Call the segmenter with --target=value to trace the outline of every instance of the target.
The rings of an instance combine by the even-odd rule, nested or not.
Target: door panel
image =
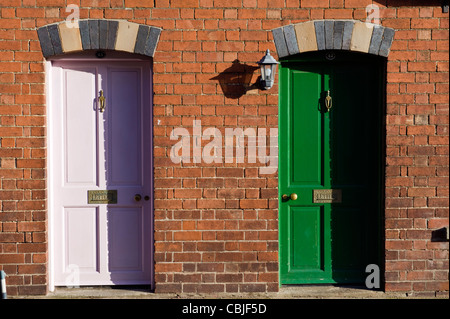
[[[66,207],[64,211],[65,213],[65,222],[64,226],[65,234],[65,240],[71,248],[70,250],[66,250],[66,258],[65,265],[77,265],[83,272],[94,272],[98,270],[97,255],[97,238],[98,240],[97,231],[98,227],[97,218],[97,209],[93,208],[86,208]]]
[[[333,61],[315,59],[304,59],[282,62],[280,69],[280,162],[279,169],[280,213],[280,283],[363,283],[365,278],[365,267],[371,263],[379,263],[380,212],[381,136],[380,62],[361,59],[348,60],[344,58]],[[325,99],[328,94],[332,97],[331,110],[326,109]],[[296,200],[282,198],[283,194],[295,194],[299,195]],[[328,192],[323,197],[315,196],[315,192]]]
[[[142,109],[129,107],[132,105],[141,105],[141,73],[140,69],[118,69],[108,68],[108,95],[107,99],[108,103],[108,120],[105,124],[108,135],[107,144],[108,142],[110,168],[108,171],[108,182],[113,185],[130,185],[141,186],[143,173],[142,168],[142,144],[143,136],[141,120],[143,119]],[[132,157],[121,156],[124,154],[137,154]]]
[[[366,260],[365,255],[365,244],[366,240],[363,232],[359,231],[352,231],[352,229],[358,229],[365,224],[364,210],[360,208],[338,207],[333,207],[332,212],[331,224],[333,243],[335,249],[333,259],[333,266],[335,270],[353,269],[359,267],[366,267],[363,263]]]
[[[142,244],[143,231],[142,226],[144,221],[142,209],[137,207],[119,207],[115,208],[110,208],[110,236],[109,241],[110,245],[109,249],[110,251],[109,262],[111,271],[142,271],[144,267],[143,263],[142,254],[143,249]]]
[[[289,114],[292,120],[289,124],[292,128],[291,148],[292,150],[292,160],[291,164],[293,170],[291,184],[296,185],[322,185],[322,149],[321,145],[322,133],[321,118],[320,114],[317,110],[321,91],[321,75],[316,73],[292,70],[292,86],[304,88],[304,90],[293,90],[293,104]],[[301,108],[305,104],[313,106],[309,108]],[[301,93],[305,92],[310,92],[306,95]]]
[[[292,259],[290,265],[290,271],[323,271],[323,254],[321,242],[323,242],[322,216],[321,207],[291,207],[290,212],[290,230],[291,246],[290,248],[293,253],[291,255]]]
[[[67,185],[80,183],[88,185],[97,185],[97,144],[96,117],[92,115],[95,109],[96,75],[96,68],[82,68],[80,69],[64,69],[64,74],[63,95],[65,99],[62,104],[64,108],[64,145],[65,149],[64,156],[64,161],[65,181]],[[78,129],[84,126],[84,130]],[[85,154],[81,157],[77,154]],[[79,92],[86,92],[80,95]]]
[[[50,126],[53,138],[52,199],[54,258],[54,285],[66,285],[68,280],[77,285],[152,284],[152,195],[152,139],[150,62],[81,62],[54,62],[52,69],[52,80],[53,100],[52,117],[56,120]],[[89,191],[117,192],[116,201],[89,201]],[[100,90],[104,90],[105,108],[101,113],[97,103]],[[138,202],[134,200],[136,194],[141,195],[142,200]]]

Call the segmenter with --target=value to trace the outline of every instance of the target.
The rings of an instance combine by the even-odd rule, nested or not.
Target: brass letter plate
[[[117,204],[117,190],[88,190],[88,204]]]
[[[314,190],[313,191],[313,203],[341,203],[342,201],[342,191],[339,189],[316,189]]]

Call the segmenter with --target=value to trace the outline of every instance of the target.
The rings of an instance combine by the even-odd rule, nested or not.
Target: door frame
[[[282,188],[282,184],[286,182],[283,173],[285,170],[283,158],[286,156],[287,152],[283,152],[283,139],[287,134],[282,130],[286,127],[287,115],[285,111],[288,106],[290,99],[289,87],[290,79],[286,72],[289,64],[300,63],[304,64],[322,62],[327,60],[326,55],[329,53],[335,53],[334,61],[362,61],[376,63],[380,69],[378,95],[380,103],[377,121],[380,129],[376,132],[378,141],[377,147],[378,151],[377,165],[378,165],[377,197],[378,209],[377,224],[377,231],[378,237],[376,241],[377,252],[376,252],[380,274],[380,288],[384,291],[385,256],[384,252],[385,244],[385,174],[386,152],[386,94],[387,72],[387,59],[383,57],[364,53],[339,50],[322,50],[302,53],[285,57],[280,59],[279,73],[279,115],[278,119],[279,133],[278,137],[279,153],[278,204],[279,210],[278,242],[279,248],[279,285],[320,284],[307,282],[297,283],[282,283],[281,276],[281,269],[283,261],[281,257],[282,251],[287,250],[282,244],[282,239],[284,235],[281,218]]]
[[[95,55],[96,51],[90,50],[59,56],[52,57],[46,60],[44,66],[45,70],[46,120],[46,138],[47,174],[46,179],[47,183],[48,237],[47,236],[48,268],[48,288],[51,293],[55,290],[54,268],[55,260],[54,244],[55,228],[54,221],[55,217],[54,198],[53,196],[55,187],[53,180],[55,174],[54,169],[55,154],[53,146],[56,138],[54,132],[53,126],[55,122],[53,95],[57,94],[52,86],[53,76],[53,62],[59,61],[70,62],[144,62],[150,62],[149,78],[150,88],[150,102],[147,107],[151,107],[150,116],[150,125],[149,129],[150,133],[149,140],[151,144],[150,149],[150,157],[148,165],[151,165],[152,176],[150,178],[151,184],[150,207],[150,227],[149,231],[150,242],[149,246],[153,248],[150,256],[151,290],[155,288],[154,253],[154,179],[153,170],[154,166],[153,151],[153,63],[153,59],[145,56],[123,52],[111,51],[106,51],[106,57],[99,60]]]

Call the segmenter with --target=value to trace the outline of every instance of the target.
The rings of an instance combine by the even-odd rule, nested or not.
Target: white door
[[[52,185],[49,197],[51,201],[54,285],[76,285],[151,284],[153,268],[152,217],[153,188],[152,183],[152,166],[151,66],[149,62],[112,62],[98,61],[53,62],[51,74],[51,113],[49,127],[51,134],[51,159]],[[102,104],[101,95],[105,98]]]

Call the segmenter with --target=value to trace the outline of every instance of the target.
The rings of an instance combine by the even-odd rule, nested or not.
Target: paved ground
[[[238,293],[216,294],[155,294],[139,287],[125,287],[121,288],[111,287],[94,287],[72,288],[58,288],[46,296],[10,297],[8,299],[24,299],[28,298],[39,299],[401,299],[424,298],[424,296],[413,296],[402,293],[385,293],[381,291],[375,291],[367,289],[364,287],[341,287],[330,285],[322,286],[303,286],[281,287],[279,292],[275,293]],[[437,296],[437,298],[448,298],[448,295]],[[437,299],[433,296],[428,296],[428,298]]]

